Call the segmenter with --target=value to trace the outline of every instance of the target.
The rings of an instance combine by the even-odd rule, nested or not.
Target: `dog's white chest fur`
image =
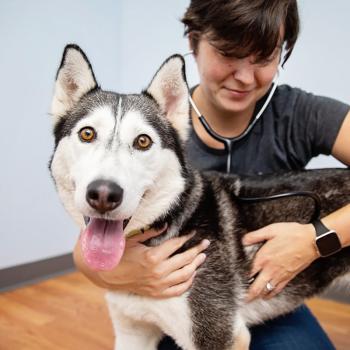
[[[110,315],[114,326],[117,340],[117,348],[121,350],[127,349],[132,350],[131,344],[134,344],[136,350],[140,350],[137,346],[142,343],[145,348],[142,350],[154,349],[162,337],[164,333],[169,335],[178,341],[178,345],[186,349],[194,349],[191,333],[191,325],[190,310],[187,297],[188,293],[181,296],[167,299],[156,299],[135,295],[130,293],[114,292],[111,291],[106,294],[106,299],[108,303]],[[128,342],[128,347],[125,346]]]

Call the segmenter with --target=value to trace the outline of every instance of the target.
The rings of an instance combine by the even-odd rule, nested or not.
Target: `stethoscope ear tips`
[[[193,54],[195,52],[192,50],[188,52],[187,52],[181,56],[185,57]]]

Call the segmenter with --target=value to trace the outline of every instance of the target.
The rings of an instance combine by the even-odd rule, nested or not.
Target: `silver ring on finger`
[[[272,292],[275,288],[275,287],[271,282],[267,282],[266,286],[265,287],[265,288],[268,293]]]

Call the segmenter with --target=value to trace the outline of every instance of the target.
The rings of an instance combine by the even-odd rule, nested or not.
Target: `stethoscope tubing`
[[[200,122],[208,134],[216,140],[224,145],[225,149],[227,153],[227,165],[226,170],[229,174],[232,170],[231,156],[233,148],[234,143],[235,143],[247,136],[256,124],[268,106],[277,88],[280,73],[281,63],[278,67],[276,75],[272,82],[272,86],[270,90],[269,94],[261,109],[243,132],[239,135],[235,137],[229,138],[223,136],[214,131],[209,124],[204,116],[199,110],[192,98],[189,90],[189,101],[192,107],[197,115]],[[193,50],[183,54],[184,60],[185,57],[193,54]],[[286,49],[284,44],[282,47],[281,57],[284,57],[284,53]]]
[[[192,107],[197,115],[200,122],[208,134],[216,140],[224,145],[225,149],[227,153],[227,165],[226,169],[227,173],[230,173],[232,169],[231,164],[231,157],[233,146],[233,144],[244,138],[244,137],[248,135],[260,118],[266,109],[274,94],[278,85],[278,78],[279,74],[278,71],[273,83],[273,85],[270,90],[268,97],[260,110],[255,117],[249,124],[247,127],[240,135],[230,138],[225,137],[220,135],[213,130],[205,118],[203,114],[201,114],[198,108],[192,98],[189,91],[189,101]]]

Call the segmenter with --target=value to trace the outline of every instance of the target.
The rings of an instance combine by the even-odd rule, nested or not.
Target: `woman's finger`
[[[189,278],[186,282],[175,285],[171,287],[167,288],[163,290],[159,297],[164,298],[168,298],[180,296],[188,290],[191,286],[193,282],[196,272],[194,272],[190,279]]]
[[[269,225],[258,230],[249,232],[250,233],[245,234],[242,240],[243,245],[250,245],[266,241],[273,238],[274,237],[274,233],[272,229],[273,228]]]
[[[182,268],[187,265],[191,264],[196,258],[196,257],[206,249],[207,249],[210,244],[209,240],[205,239],[197,245],[189,249],[182,253],[177,254],[168,259],[164,261],[162,268],[162,271],[164,275],[168,275],[173,272]]]
[[[264,296],[264,299],[268,300],[274,297],[280,293],[283,290],[290,280],[286,280],[277,284],[275,288],[269,293]]]
[[[249,302],[259,297],[260,297],[268,292],[267,285],[269,282],[271,287],[275,287],[274,281],[272,277],[267,272],[261,271],[253,283],[250,287],[248,291],[248,295],[246,297],[246,301]]]
[[[262,271],[264,264],[265,261],[263,259],[264,255],[262,254],[261,253],[260,249],[255,256],[253,261],[250,273],[250,278],[254,277],[256,279],[258,274]],[[260,256],[262,255],[262,257]]]
[[[154,264],[158,264],[159,262],[163,261],[173,254],[179,249],[190,239],[194,236],[195,232],[192,232],[192,233],[178,237],[172,238],[155,247],[153,247],[146,253],[147,255],[147,260]]]
[[[168,288],[179,284],[184,283],[191,278],[193,274],[200,265],[205,261],[206,257],[205,253],[201,253],[189,264],[173,272],[166,277],[163,282],[165,287]]]

